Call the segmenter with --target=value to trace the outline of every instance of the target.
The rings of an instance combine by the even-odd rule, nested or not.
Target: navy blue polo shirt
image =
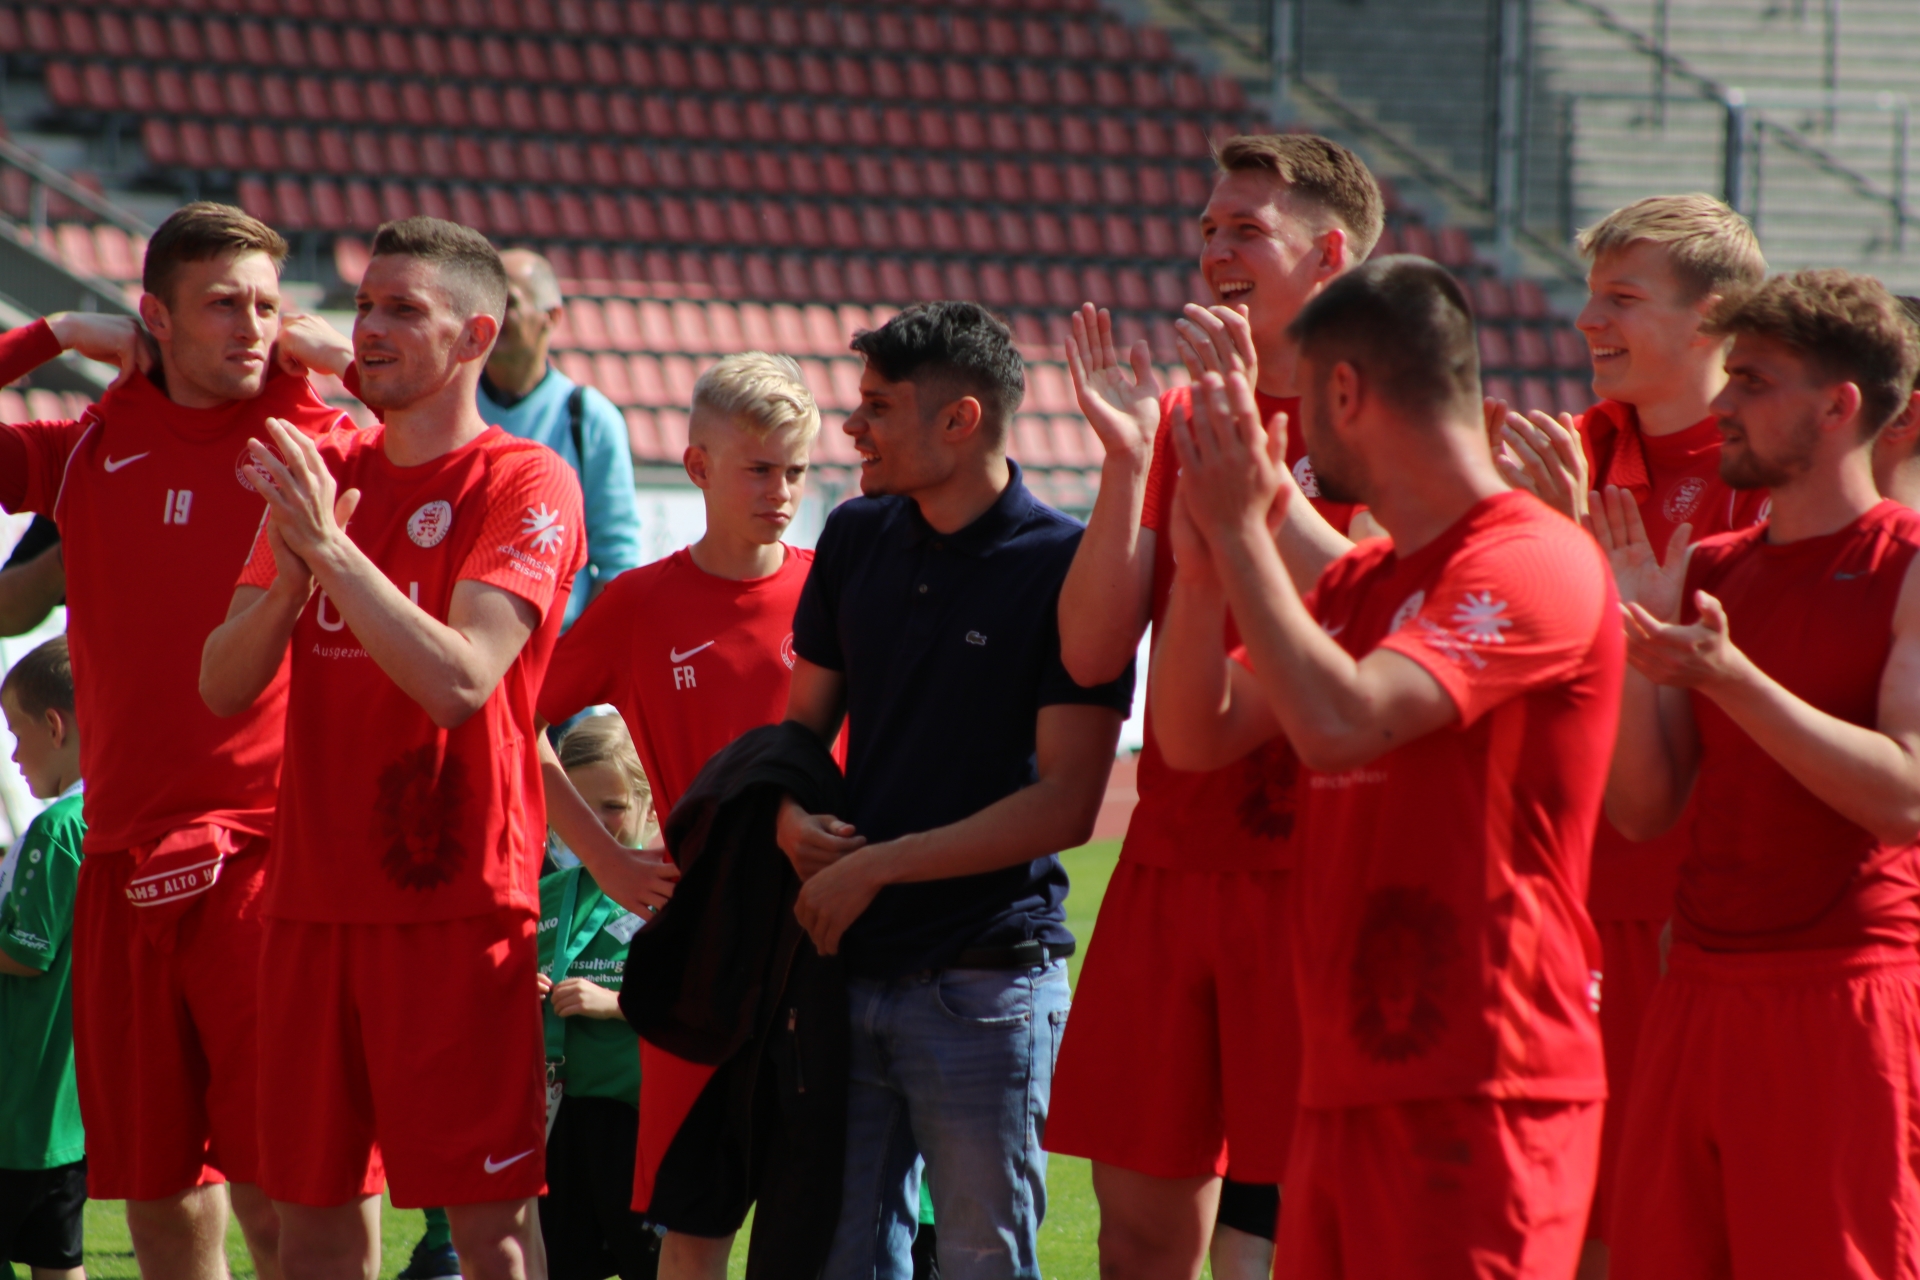
[[[900,497],[854,499],[833,511],[821,536],[794,623],[794,650],[809,662],[845,674],[848,713],[848,812],[839,815],[874,843],[955,823],[1036,781],[1036,717],[1045,705],[1084,704],[1129,711],[1134,680],[1131,668],[1116,681],[1089,689],[1076,684],[1061,663],[1056,602],[1084,526],[1034,499],[1013,463],[1010,483],[990,509],[953,535],[931,529],[912,500]],[[965,948],[1071,940],[1063,919],[1068,878],[1055,854],[976,876],[886,887],[844,936],[841,950],[852,973],[877,978],[951,965]]]

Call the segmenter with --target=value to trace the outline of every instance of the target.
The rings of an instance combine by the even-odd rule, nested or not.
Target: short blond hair
[[[813,439],[821,425],[820,412],[795,359],[756,350],[723,357],[699,377],[692,392],[692,416],[697,423],[703,411],[737,422],[755,435],[763,436],[790,426],[799,426],[804,439]]]
[[[1675,275],[1692,301],[1711,293],[1726,295],[1759,285],[1766,277],[1767,265],[1750,222],[1720,199],[1703,193],[1650,196],[1615,211],[1578,234],[1576,244],[1580,254],[1592,261],[1641,241],[1664,247]]]

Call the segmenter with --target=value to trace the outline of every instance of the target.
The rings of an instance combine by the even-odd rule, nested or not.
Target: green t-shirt
[[[615,992],[620,992],[629,943],[643,921],[607,900],[585,867],[572,867],[545,877],[540,882],[541,912],[537,940],[540,971],[551,977],[564,892],[569,879],[578,877],[571,943],[579,946],[583,929],[597,919],[603,921],[579,949],[564,978],[583,978]],[[640,1072],[637,1035],[623,1019],[598,1019],[577,1015],[560,1020],[565,1024],[565,1091],[567,1095],[615,1098],[637,1107]]]
[[[85,1144],[75,1081],[71,1002],[72,924],[84,826],[81,797],[77,788],[58,799],[34,820],[0,867],[0,950],[14,961],[41,972],[37,978],[0,974],[0,1169],[39,1170],[72,1163],[84,1157]]]

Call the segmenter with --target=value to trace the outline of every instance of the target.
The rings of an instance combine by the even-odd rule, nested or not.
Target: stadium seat
[[[1514,314],[1524,319],[1535,320],[1545,319],[1551,312],[1544,290],[1537,281],[1525,277],[1515,281],[1512,288]]]
[[[673,403],[667,393],[665,380],[658,357],[650,354],[636,354],[628,358],[629,382],[638,403],[657,406],[663,406]]]
[[[1479,321],[1503,320],[1515,314],[1512,298],[1504,282],[1492,276],[1484,276],[1472,282],[1471,291],[1476,317]],[[1407,252],[1417,252],[1410,245]]]
[[[672,461],[677,461],[683,456],[688,444],[688,412],[681,408],[661,408],[654,416],[660,447],[660,457]],[[683,397],[677,402],[683,404],[690,402],[691,377],[688,378],[689,397]]]
[[[1591,360],[1589,346],[1585,338],[1578,329],[1567,325],[1556,325],[1551,333],[1555,367],[1569,371],[1584,371],[1590,368]]]
[[[1546,339],[1539,328],[1530,324],[1515,325],[1512,334],[1513,359],[1515,367],[1527,370],[1539,370],[1551,367],[1553,363]]]
[[[830,407],[850,412],[861,404],[860,381],[864,365],[859,359],[836,359],[830,362],[831,394],[829,402]]]
[[[1053,446],[1046,418],[1028,414],[1016,415],[1011,454],[1027,468],[1051,466],[1054,462]]]
[[[635,403],[635,392],[628,379],[628,361],[623,357],[608,353],[603,353],[594,357],[592,368],[594,376],[593,384],[617,406],[625,406]]]
[[[1513,408],[1520,409],[1524,407],[1519,393],[1515,385],[1509,378],[1499,375],[1484,376],[1482,382],[1483,394],[1488,397],[1505,401]]]
[[[602,351],[610,349],[612,344],[599,303],[589,298],[573,298],[566,301],[565,308],[573,345],[589,351]]]
[[[1513,352],[1507,336],[1501,327],[1482,323],[1477,330],[1480,358],[1483,369],[1507,369],[1513,367]]]
[[[653,413],[646,409],[630,407],[623,410],[631,452],[636,459],[650,461],[662,456]]]

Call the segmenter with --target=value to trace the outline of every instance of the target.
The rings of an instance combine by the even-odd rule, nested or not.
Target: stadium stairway
[[[1085,298],[1114,308],[1122,337],[1149,339],[1169,381],[1180,381],[1169,325],[1180,304],[1199,296],[1193,216],[1208,192],[1208,139],[1266,125],[1236,78],[1206,74],[1153,23],[1128,21],[1088,0],[763,5],[627,0],[66,0],[57,5],[0,3],[6,121],[24,141],[75,147],[126,200],[207,195],[232,199],[288,232],[298,247],[291,274],[310,274],[339,302],[364,270],[367,234],[382,220],[422,211],[452,217],[552,257],[570,299],[556,358],[568,375],[599,387],[624,409],[642,469],[678,459],[692,379],[716,354],[755,345],[796,355],[829,419],[817,457],[830,488],[847,489],[855,459],[836,421],[857,402],[858,367],[848,337],[917,297],[974,296],[1006,313],[1033,364],[1013,449],[1049,500],[1085,511],[1097,482],[1098,444],[1076,412],[1058,347],[1068,312]],[[1392,194],[1384,251],[1420,252],[1453,266],[1475,291],[1490,389],[1534,406],[1585,406],[1586,350],[1535,277],[1504,278],[1480,254],[1466,228]],[[88,209],[54,224],[51,243],[75,270],[126,278],[130,251]]]
[[[1913,200],[1906,194],[1910,125],[1908,96],[1920,93],[1913,51],[1920,46],[1920,5],[1898,0],[1538,0],[1535,9],[1543,88],[1566,103],[1576,221],[1587,221],[1649,190],[1723,189],[1729,90],[1745,97],[1752,133],[1742,177],[1763,248],[1774,267],[1843,266],[1877,274],[1898,290],[1920,290],[1920,227],[1912,224]],[[1663,91],[1658,49],[1668,53]]]

